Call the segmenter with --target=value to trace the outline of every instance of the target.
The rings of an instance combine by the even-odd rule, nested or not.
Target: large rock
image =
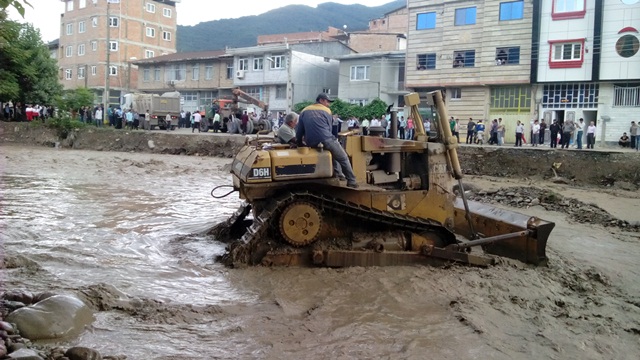
[[[39,356],[37,352],[31,349],[28,349],[24,348],[19,350],[18,350],[8,355],[9,360],[10,359],[17,360],[45,360],[40,356]]]
[[[99,352],[93,349],[84,347],[74,347],[66,350],[65,356],[71,360],[102,360],[102,357]]]
[[[7,317],[6,321],[16,324],[19,331],[22,336],[31,340],[50,339],[58,339],[77,335],[82,332],[85,326],[93,322],[93,313],[82,301],[74,297],[63,295],[56,295],[41,301],[34,305],[22,308],[13,312]]]

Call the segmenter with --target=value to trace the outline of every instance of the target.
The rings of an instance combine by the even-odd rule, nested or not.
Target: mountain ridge
[[[329,2],[320,4],[315,8],[305,5],[290,5],[269,11],[259,15],[244,16],[239,18],[214,20],[189,26],[178,25],[177,34],[177,52],[183,52],[217,50],[229,47],[236,48],[256,45],[258,35],[265,35],[300,32],[325,31],[330,26],[341,28],[344,24],[351,31],[367,30],[369,20],[382,17],[384,14],[407,5],[405,0],[395,0],[383,5],[371,7],[359,4],[346,5]]]

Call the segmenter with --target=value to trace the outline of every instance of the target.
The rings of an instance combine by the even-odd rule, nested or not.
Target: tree
[[[70,112],[74,119],[77,112],[81,107],[86,106],[92,106],[94,99],[94,93],[90,90],[84,87],[80,87],[72,90],[66,90],[57,102],[57,106],[61,109]]]
[[[42,41],[39,31],[29,24],[21,24],[6,19],[5,11],[0,11],[0,101],[20,102],[23,106],[27,103],[42,104],[52,104],[63,88],[58,81],[57,65],[55,60],[51,58],[48,47]]]
[[[340,118],[345,119],[353,116],[359,119],[365,119],[363,118],[371,119],[375,117],[377,118],[386,113],[387,105],[386,103],[379,99],[375,99],[368,104],[364,106],[357,104],[350,104],[340,99],[336,99],[331,105],[330,108],[333,114],[337,114]],[[312,102],[303,102],[294,105],[294,111],[299,113],[307,106],[314,103]]]
[[[18,12],[22,17],[24,17],[25,11],[25,5],[32,7],[32,5],[26,0],[0,0],[0,10],[5,11],[9,6],[13,6]]]

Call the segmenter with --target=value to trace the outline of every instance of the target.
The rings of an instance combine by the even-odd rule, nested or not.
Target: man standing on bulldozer
[[[315,104],[310,105],[303,109],[300,115],[296,133],[297,145],[304,146],[303,141],[310,147],[316,147],[320,144],[332,154],[334,171],[334,176],[341,178],[346,178],[348,187],[357,188],[358,186],[353,170],[348,157],[345,151],[332,133],[333,118],[332,113],[329,107],[332,101],[326,94],[322,93],[317,96]]]

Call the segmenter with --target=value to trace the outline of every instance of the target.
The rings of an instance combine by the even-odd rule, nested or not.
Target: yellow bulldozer
[[[351,188],[333,174],[331,153],[320,148],[296,147],[272,143],[272,138],[249,139],[233,160],[231,171],[234,189],[244,201],[237,212],[217,227],[214,233],[221,240],[230,242],[221,260],[229,266],[261,265],[268,266],[324,266],[331,267],[424,264],[441,265],[453,262],[482,266],[492,265],[498,255],[537,265],[546,264],[546,243],[554,223],[480,203],[466,200],[456,142],[451,133],[441,91],[428,94],[427,103],[436,108],[438,116],[433,131],[426,134],[418,108],[421,99],[417,93],[405,95],[405,104],[410,106],[416,132],[410,140],[395,137],[397,122],[395,111],[391,115],[391,138],[375,134],[364,136],[357,131],[341,133],[339,139],[350,159],[359,187]]]

